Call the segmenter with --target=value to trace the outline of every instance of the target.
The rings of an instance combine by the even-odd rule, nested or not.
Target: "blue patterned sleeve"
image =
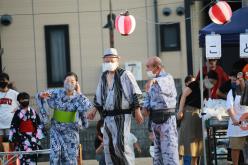
[[[144,97],[143,107],[148,109],[149,111],[150,107],[150,97],[148,92],[147,91]]]
[[[36,114],[36,123],[37,127],[35,135],[37,139],[41,140],[42,139],[45,137],[45,132],[44,125],[40,118],[38,114],[36,112],[35,116]]]
[[[90,102],[88,98],[83,95],[80,95],[80,99],[78,100],[79,102],[77,110],[78,110],[79,114],[79,116],[82,122],[82,126],[85,128],[89,127],[88,126],[88,120],[86,116],[86,112],[91,109],[93,108],[93,106],[91,102]]]
[[[46,91],[42,91],[45,92],[47,92],[51,94],[51,97],[49,99],[45,100],[40,97],[41,92],[36,94],[35,97],[36,103],[39,109],[39,116],[41,120],[44,124],[47,124],[49,121],[49,116],[50,114],[49,107],[52,108],[55,106],[55,101],[54,97],[56,92],[55,93],[55,89],[50,89]]]
[[[42,122],[42,123],[47,124],[49,121],[49,113],[48,109],[45,108],[45,103],[46,101],[40,98],[40,93],[37,93],[35,96],[36,103],[38,107],[39,111],[39,114],[38,114]]]

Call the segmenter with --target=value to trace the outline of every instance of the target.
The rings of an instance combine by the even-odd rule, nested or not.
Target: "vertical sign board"
[[[209,34],[211,35],[207,35],[205,36],[206,54],[206,58],[209,59],[220,59],[221,57],[221,36],[218,34]]]
[[[134,76],[136,80],[142,80],[142,67],[141,62],[136,61],[132,61],[130,62],[126,62],[125,65],[125,69],[131,72],[132,72],[132,73]]]
[[[246,34],[240,34],[240,58],[248,58],[248,33]]]

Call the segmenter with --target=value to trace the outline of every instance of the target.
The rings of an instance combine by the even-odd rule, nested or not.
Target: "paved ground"
[[[151,165],[152,163],[152,159],[150,158],[136,158],[136,162],[135,165]],[[98,165],[98,162],[95,160],[85,160],[84,162],[83,160],[83,165]],[[41,162],[43,163],[38,163],[38,165],[47,165],[50,163],[46,162]]]

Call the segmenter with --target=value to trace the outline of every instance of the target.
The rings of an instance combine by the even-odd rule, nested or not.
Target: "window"
[[[63,85],[63,80],[66,73],[70,71],[70,57],[69,38],[69,34],[68,25],[47,25],[49,26],[45,26],[45,40],[46,52],[47,72],[47,77],[48,87],[58,87]]]
[[[180,25],[179,23],[176,23],[172,24],[164,24],[160,25],[160,29],[161,47],[161,51],[175,51],[180,50]]]

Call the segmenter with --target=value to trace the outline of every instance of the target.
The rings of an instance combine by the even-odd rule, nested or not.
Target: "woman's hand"
[[[51,97],[51,96],[52,95],[47,92],[41,92],[39,96],[40,96],[41,99],[47,99]]]
[[[87,114],[87,119],[93,120],[96,114],[97,110],[98,109],[94,108],[90,110]]]
[[[77,93],[81,94],[81,88],[78,82],[77,81],[75,89]]]

